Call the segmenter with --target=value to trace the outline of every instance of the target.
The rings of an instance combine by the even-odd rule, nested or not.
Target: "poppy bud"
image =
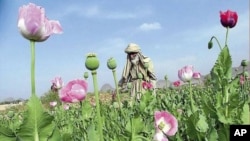
[[[96,58],[96,54],[90,53],[86,55],[88,56],[87,57],[85,63],[85,67],[91,71],[95,70],[99,68],[99,61],[97,57]]]
[[[211,39],[208,44],[208,49],[211,49],[213,47],[213,43]]]
[[[249,73],[246,71],[245,70],[244,75],[247,79],[249,77]]]
[[[84,72],[84,78],[87,79],[88,77],[88,72]]]
[[[8,111],[7,115],[9,118],[13,118],[15,115],[14,111]]]
[[[107,64],[108,68],[113,70],[114,69],[118,66],[117,65],[115,59],[111,57],[112,58],[108,59]]]
[[[166,74],[164,77],[165,81],[169,80],[168,79],[168,76]]]
[[[188,65],[184,67],[179,70],[178,71],[178,75],[179,79],[183,81],[184,82],[190,82],[193,76],[193,66],[192,65]]]
[[[242,60],[241,62],[241,66],[246,67],[248,64],[247,60]]]

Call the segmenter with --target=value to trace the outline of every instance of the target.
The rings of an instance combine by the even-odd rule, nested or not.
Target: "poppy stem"
[[[222,49],[221,45],[218,40],[215,36],[212,36],[210,40],[211,42],[214,38],[215,39],[217,43],[220,48],[221,52],[222,50]]]
[[[190,96],[191,104],[190,107],[191,105],[191,110],[193,114],[194,112],[194,104],[192,92],[192,86],[191,81],[187,82],[189,83],[189,90],[190,94],[189,92]]]
[[[228,36],[229,31],[229,27],[227,27],[226,33],[225,46],[227,46]]]
[[[121,105],[121,101],[119,92],[118,88],[118,84],[117,80],[116,71],[114,68],[112,71],[115,83],[116,90],[116,94],[118,99],[119,110],[120,109],[123,116],[125,117],[125,116],[122,109],[120,108],[122,108]]]
[[[35,87],[35,41],[31,40],[30,39],[31,54],[31,91],[32,95],[35,95],[36,94]]]
[[[226,103],[225,112],[225,116],[227,119],[228,115],[228,110],[229,106],[228,108],[229,96],[228,89],[229,88],[225,87],[223,93],[224,91],[225,99],[225,105]]]
[[[95,98],[97,111],[98,127],[99,137],[100,135],[100,141],[103,141],[104,137],[103,139],[103,131],[102,122],[100,110],[99,96],[98,91],[97,75],[97,71],[95,69],[93,72],[92,70],[92,75],[93,79],[94,87]]]

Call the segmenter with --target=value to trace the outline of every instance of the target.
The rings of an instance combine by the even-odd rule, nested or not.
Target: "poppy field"
[[[28,101],[15,109],[8,109],[0,113],[0,140],[9,141],[153,141],[229,141],[229,133],[230,125],[239,125],[250,124],[250,100],[249,96],[250,92],[250,81],[247,69],[250,61],[242,60],[241,65],[243,71],[239,72],[235,75],[232,74],[232,65],[233,59],[230,55],[230,48],[227,42],[230,29],[236,26],[238,17],[237,13],[229,10],[220,13],[220,18],[222,29],[225,29],[225,44],[221,44],[215,36],[211,37],[208,43],[208,49],[219,46],[220,52],[205,84],[192,84],[193,79],[200,79],[200,74],[194,70],[192,65],[188,65],[181,68],[178,72],[178,76],[180,80],[173,83],[173,87],[155,89],[153,85],[142,81],[144,92],[137,92],[143,95],[140,100],[129,96],[130,84],[127,87],[127,92],[121,92],[117,82],[115,57],[107,60],[107,66],[112,73],[115,86],[115,91],[110,93],[100,94],[98,87],[97,75],[99,66],[98,56],[94,53],[89,53],[85,59],[85,66],[88,72],[83,72],[85,77],[70,81],[64,84],[63,77],[57,77],[52,80],[52,85],[51,90],[45,96],[40,98],[36,95],[35,74],[35,42],[45,42],[52,34],[59,34],[62,30],[59,21],[49,21],[44,15],[44,9],[34,4],[29,4],[19,8],[19,16],[18,27],[22,36],[30,42],[31,50],[31,88],[32,92]],[[94,86],[94,92],[91,94],[87,92],[89,84]],[[88,79],[93,79],[93,84],[88,83]],[[34,16],[30,13],[36,13],[42,17]]]
[[[249,124],[249,100],[247,99],[249,92],[249,80],[244,83],[245,88],[239,87],[230,97],[230,101],[228,105],[228,116],[226,116],[226,111],[223,96],[221,91],[216,91],[213,86],[208,87],[192,86],[187,85],[173,89],[161,89],[157,90],[156,96],[153,96],[150,89],[145,93],[140,101],[135,101],[133,104],[127,93],[121,94],[122,103],[120,108],[116,95],[115,99],[111,94],[103,94],[100,101],[100,108],[103,136],[103,140],[125,141],[130,140],[139,140],[137,141],[151,140],[164,137],[174,141],[197,140],[207,140],[211,141],[218,140],[229,140],[229,125],[234,124]],[[6,115],[1,117],[1,140],[33,140],[35,136],[28,130],[36,128],[33,124],[37,122],[37,140],[42,140],[43,137],[47,140],[73,141],[90,140],[101,140],[97,129],[99,120],[97,116],[97,112],[96,105],[93,94],[87,95],[86,99],[80,102],[67,104],[61,102],[56,92],[50,92],[51,100],[59,100],[56,102],[42,101],[49,106],[42,106],[40,102],[37,98],[30,99],[24,110],[17,112],[13,110],[6,111]],[[161,135],[161,132],[156,132],[156,124],[157,122],[155,117],[156,111],[166,111],[172,115],[162,114],[167,119],[159,123],[158,127],[165,130],[164,127],[177,128],[174,134],[169,131]],[[171,123],[171,118],[176,119],[177,123]],[[190,97],[191,92],[194,100],[192,104]],[[50,135],[44,133],[50,133]]]

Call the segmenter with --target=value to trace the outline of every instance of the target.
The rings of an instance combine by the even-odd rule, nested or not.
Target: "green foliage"
[[[249,81],[247,81],[241,86],[239,77],[243,72],[232,78],[231,72],[232,62],[228,47],[227,46],[222,49],[214,66],[208,76],[205,87],[199,86],[185,85],[181,87],[173,89],[158,89],[155,96],[150,90],[145,92],[140,100],[136,100],[132,102],[128,94],[121,94],[121,108],[119,108],[117,98],[112,98],[111,94],[100,94],[100,107],[103,136],[104,140],[115,141],[151,141],[155,133],[154,120],[154,112],[164,110],[173,114],[178,119],[178,132],[173,136],[167,138],[171,141],[229,141],[229,128],[231,124],[249,124]],[[61,104],[48,108],[48,102],[55,101],[61,103],[56,92],[49,91],[39,100],[36,96],[32,96],[26,105],[27,110],[24,112],[9,111],[0,116],[0,140],[21,141],[25,140],[42,141],[92,141],[96,141],[100,140],[97,123],[98,121],[95,103],[93,101],[93,95],[88,95],[86,99],[79,103],[69,104],[70,110],[65,110]],[[193,107],[196,110],[191,110],[191,102]],[[193,97],[190,97],[191,93]]]
[[[0,140],[7,141],[16,141],[17,139],[16,135],[15,134],[11,129],[4,127],[1,125],[0,126]]]
[[[141,100],[136,102],[132,106],[130,99],[125,96],[121,95],[123,98],[122,109],[112,105],[118,101],[113,101],[113,103],[105,102],[101,102],[101,113],[103,124],[103,131],[105,140],[117,141],[138,140],[151,140],[155,132],[153,113],[157,110],[166,110],[173,114],[178,119],[178,131],[175,136],[167,137],[171,141],[183,141],[187,140],[192,141],[201,141],[205,140],[212,141],[227,141],[229,138],[229,124],[249,124],[249,106],[247,102],[241,100],[238,92],[242,90],[241,89],[236,81],[230,97],[229,114],[228,118],[225,115],[225,108],[221,91],[214,91],[214,89],[210,87],[193,86],[192,90],[195,100],[194,104],[198,110],[193,113],[190,110],[189,87],[183,87],[180,89],[164,89],[156,91],[156,96],[152,95],[152,91],[148,91],[143,95]],[[95,106],[92,106],[88,100],[83,101],[82,103],[70,104],[70,110],[64,110],[62,105],[58,105],[55,107],[49,109],[49,114],[44,111],[38,99],[33,97],[30,100],[27,105],[28,111],[22,114],[15,113],[11,120],[5,115],[2,124],[6,126],[0,126],[0,140],[28,140],[38,135],[40,140],[46,139],[50,141],[58,140],[62,141],[66,141],[70,140],[75,141],[85,141],[98,140],[96,110]],[[16,120],[18,116],[22,116],[24,120],[20,122],[20,120]],[[99,96],[105,100],[107,99],[108,94],[104,94],[104,96]],[[244,93],[248,93],[248,91],[242,91]],[[120,110],[123,110],[124,114],[122,114]],[[34,131],[36,127],[37,132]]]
[[[28,109],[28,110],[24,115],[24,119],[22,125],[21,124],[20,129],[17,130],[17,136],[22,140],[44,141],[47,141],[53,134],[53,133],[55,126],[53,122],[53,116],[50,115],[46,112],[44,110],[40,101],[36,96],[32,95],[29,102],[27,103]]]
[[[22,120],[23,119],[21,124],[19,124],[16,121],[16,125],[20,125],[19,128],[15,127],[15,124],[11,123],[11,121],[14,121],[15,114],[9,118],[10,123],[6,125],[11,125],[13,129],[6,127],[8,126],[0,126],[1,130],[0,135],[0,140],[13,140],[24,141],[28,140],[37,141],[50,141],[60,140],[60,135],[58,131],[58,129],[55,125],[53,121],[54,117],[45,112],[40,101],[36,95],[32,95],[27,105],[28,108],[26,112],[18,116],[22,116]]]
[[[230,55],[228,46],[225,46],[220,53],[216,62],[212,69],[210,75],[211,73],[211,78],[213,81],[214,89],[219,90],[223,89],[221,88],[223,87],[229,83],[229,81],[232,77],[232,60]]]
[[[61,103],[60,99],[59,98],[58,92],[56,91],[49,90],[49,91],[42,96],[41,97],[40,99],[42,103],[45,108],[49,108],[50,107],[49,103],[53,101],[56,101],[59,106]]]

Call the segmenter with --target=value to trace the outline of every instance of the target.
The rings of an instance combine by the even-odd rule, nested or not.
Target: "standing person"
[[[143,91],[142,82],[147,83],[152,86],[152,89],[154,89],[156,79],[157,79],[154,73],[153,63],[152,62],[150,58],[143,55],[142,55],[140,47],[136,44],[134,43],[130,43],[125,50],[125,53],[127,53],[127,58],[125,66],[123,71],[121,80],[119,82],[119,86],[121,86],[123,88],[127,86],[127,83],[131,83],[130,94],[131,97],[135,97],[140,100],[142,91]]]

